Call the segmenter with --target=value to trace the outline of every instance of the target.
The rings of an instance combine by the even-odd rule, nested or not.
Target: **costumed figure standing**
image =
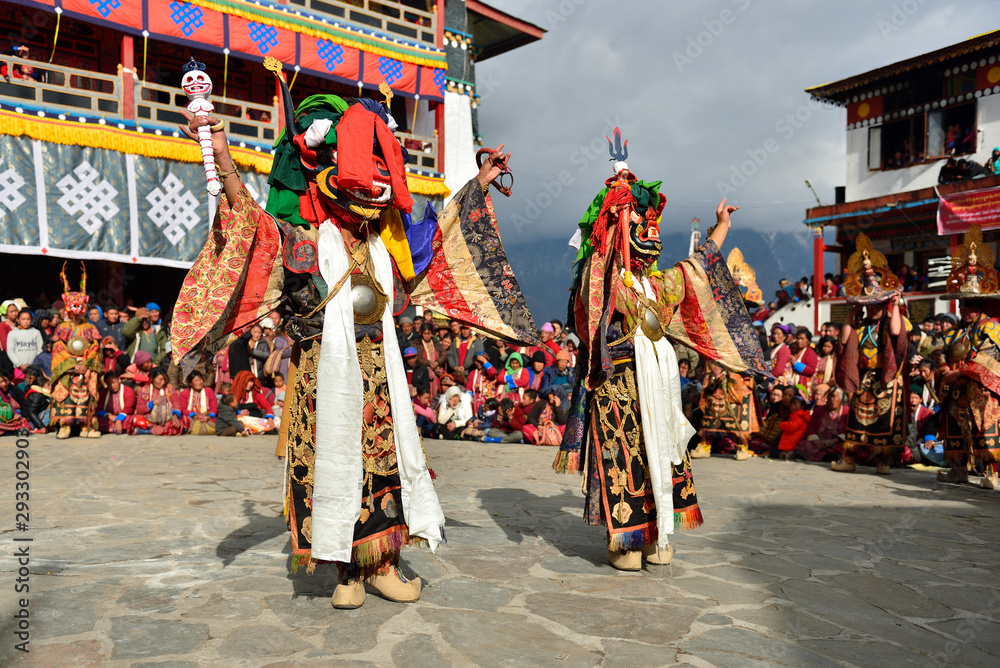
[[[71,291],[66,275],[66,262],[60,274],[64,287],[62,296],[68,319],[60,323],[53,335],[52,360],[52,405],[50,413],[50,425],[58,428],[57,438],[64,439],[70,437],[72,428],[79,425],[81,437],[99,438],[101,434],[96,413],[98,394],[98,375],[100,371],[100,342],[102,337],[95,325],[87,320],[89,298],[86,292],[86,269],[81,261],[81,279],[79,291]]]
[[[741,374],[724,370],[719,364],[709,363],[710,372],[703,390],[700,405],[703,415],[697,446],[690,454],[693,459],[710,458],[713,446],[726,439],[736,445],[735,460],[742,461],[750,458],[749,442],[750,435],[760,430],[759,408],[754,388],[753,373]],[[749,311],[758,308],[763,300],[762,292],[756,282],[755,271],[745,260],[739,248],[734,248],[726,260],[734,283],[742,295],[744,304]]]
[[[939,298],[959,300],[961,321],[944,334],[944,354],[940,371],[940,387],[939,440],[943,442],[945,457],[953,468],[938,473],[938,479],[945,482],[963,483],[968,481],[970,466],[983,475],[979,485],[986,489],[995,489],[998,484],[998,463],[1000,455],[1000,322],[983,312],[995,310],[1000,298],[998,279],[992,249],[983,243],[981,230],[975,225],[966,232],[964,243],[952,258],[952,270],[947,283],[948,294]]]
[[[658,192],[660,182],[640,182],[623,161],[627,158],[617,130],[613,149],[614,171],[580,222],[580,246],[571,293],[569,321],[581,340],[569,417],[554,470],[586,474],[585,522],[608,527],[608,555],[612,566],[621,570],[640,571],[643,558],[650,563],[669,563],[673,552],[667,538],[676,528],[689,529],[702,524],[686,445],[695,432],[683,414],[676,357],[668,337],[737,373],[748,371],[768,374],[752,323],[719,249],[730,227],[730,214],[737,209],[722,202],[716,211],[718,222],[705,244],[690,258],[661,273],[654,268],[660,253],[659,218],[667,199]]]
[[[856,251],[849,257],[845,284],[846,300],[852,307],[842,328],[837,348],[837,385],[844,391],[849,407],[849,412],[843,457],[830,465],[833,471],[855,471],[857,450],[870,448],[874,455],[877,473],[889,475],[891,458],[901,452],[906,440],[907,382],[905,373],[909,323],[900,311],[898,278],[889,269],[885,256],[873,248],[870,239],[863,233],[856,238]]]
[[[392,317],[412,302],[510,340],[534,343],[540,339],[503,252],[487,188],[504,169],[509,154],[491,151],[479,175],[467,184],[438,217],[428,205],[423,221],[413,222],[405,169],[407,157],[393,131],[395,122],[378,101],[314,94],[296,109],[281,78],[286,127],[276,143],[266,211],[258,206],[239,180],[221,123],[192,115],[182,130],[194,140],[200,127],[209,123],[215,157],[224,189],[209,240],[184,282],[174,314],[172,337],[175,360],[196,360],[222,349],[276,308],[281,312],[285,335],[294,342],[279,441],[286,453],[285,512],[291,534],[293,572],[303,565],[310,574],[318,564],[335,563],[340,577],[331,603],[338,608],[357,608],[364,602],[366,582],[390,600],[407,602],[419,599],[421,582],[406,578],[398,567],[401,548],[419,541],[434,549],[443,539],[444,516],[432,484],[415,420]],[[278,75],[282,65],[269,57],[264,66]]]

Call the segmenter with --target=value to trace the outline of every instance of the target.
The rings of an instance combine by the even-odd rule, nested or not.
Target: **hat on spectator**
[[[540,362],[544,363],[546,360],[545,353],[539,350],[534,352],[531,357],[531,362]]]
[[[416,348],[412,347],[408,347],[404,349],[403,354],[404,357],[414,357],[418,355]]]
[[[115,343],[115,339],[111,336],[109,335],[102,338],[101,343],[102,345],[110,343]]]
[[[275,325],[274,321],[268,316],[261,321],[260,326],[265,329],[274,329]]]
[[[413,320],[407,316],[403,316],[398,319],[398,323],[399,325],[408,324],[413,324]]]
[[[568,351],[561,350],[556,354],[555,358],[558,362],[560,360],[571,361],[571,356]]]
[[[454,384],[455,382],[454,377],[450,374],[444,373],[440,375],[439,382],[444,383],[446,379],[449,383]]]
[[[135,353],[134,358],[134,362],[137,366],[141,366],[143,364],[152,360],[151,354],[146,351],[140,350]]]
[[[923,396],[923,388],[921,385],[913,383],[915,384],[910,384],[909,389],[910,393],[917,394]]]
[[[0,304],[0,315],[5,315],[9,307],[15,304],[14,300],[6,300]]]
[[[63,309],[65,305],[63,301],[59,300],[51,303],[51,305],[52,309],[56,311]]]
[[[149,302],[146,306],[146,309],[150,311],[161,311],[160,307],[157,303],[153,302]]]
[[[951,313],[941,313],[936,316],[938,320],[943,322],[946,321],[952,324],[957,324],[959,320],[955,314]]]
[[[541,331],[545,332],[554,333],[554,328],[551,322],[547,322],[541,327]]]

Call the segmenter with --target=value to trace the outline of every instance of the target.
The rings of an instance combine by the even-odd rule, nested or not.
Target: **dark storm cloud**
[[[961,41],[998,25],[1000,2],[858,1],[825,2],[742,0],[698,2],[563,0],[494,0],[491,4],[549,30],[542,41],[479,64],[480,128],[487,144],[506,143],[517,179],[512,199],[494,198],[507,245],[525,244],[534,239],[570,236],[579,217],[611,172],[604,137],[618,123],[629,142],[629,167],[643,180],[663,180],[668,203],[664,218],[664,232],[684,229],[693,215],[709,222],[722,191],[744,208],[734,217],[737,225],[768,231],[800,230],[805,208],[815,203],[803,180],[810,179],[824,202],[832,202],[834,187],[845,183],[845,110],[811,104],[804,88],[830,82]]]

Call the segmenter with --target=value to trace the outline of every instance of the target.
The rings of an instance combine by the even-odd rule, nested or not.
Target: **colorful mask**
[[[62,298],[68,316],[73,317],[83,316],[87,314],[89,298],[86,292],[86,271],[85,266],[81,260],[81,271],[80,292],[71,291],[69,283],[66,276],[66,263],[65,261],[60,274],[64,287]]]

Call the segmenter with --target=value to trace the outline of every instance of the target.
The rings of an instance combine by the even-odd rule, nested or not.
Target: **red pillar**
[[[825,245],[823,235],[823,229],[821,225],[818,229],[814,227],[814,286],[813,290],[814,316],[814,324],[813,331],[814,333],[819,329],[820,299],[820,295],[823,289],[824,263],[824,259]]]
[[[134,120],[135,114],[134,83],[135,79],[134,66],[134,44],[132,35],[123,34],[121,46],[121,63],[122,69],[120,83],[121,88],[120,95],[120,103],[119,116],[125,120]]]

